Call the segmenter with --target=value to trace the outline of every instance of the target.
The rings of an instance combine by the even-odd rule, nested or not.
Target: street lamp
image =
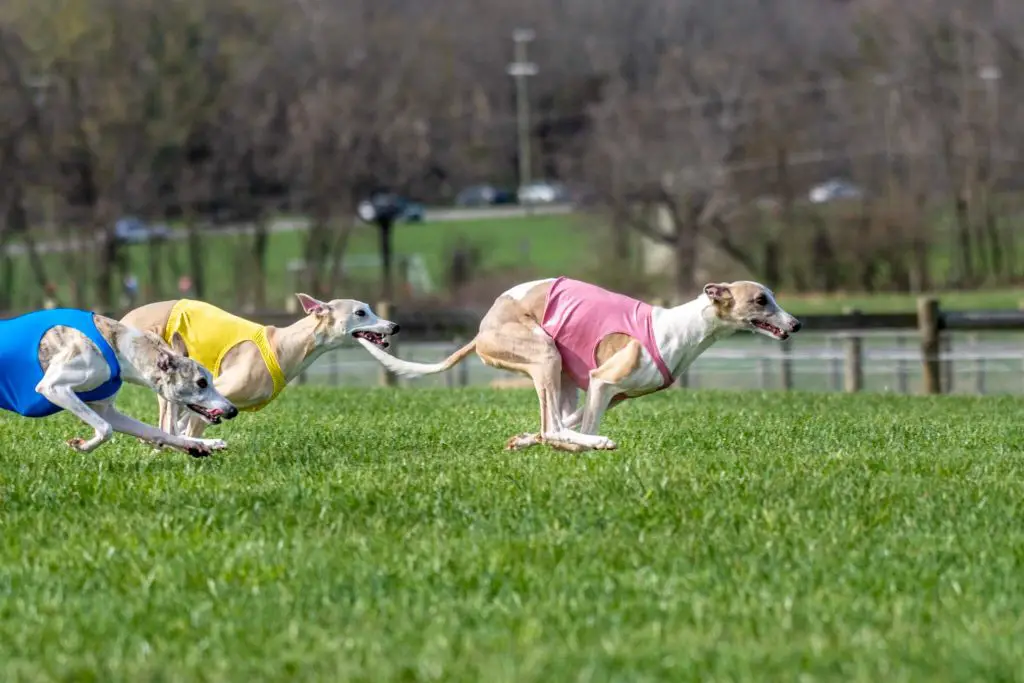
[[[516,29],[512,35],[515,47],[515,61],[509,64],[506,72],[515,79],[517,114],[519,184],[521,188],[529,183],[531,175],[529,119],[529,105],[526,79],[538,73],[538,65],[527,60],[527,45],[535,39],[535,32],[531,29]]]

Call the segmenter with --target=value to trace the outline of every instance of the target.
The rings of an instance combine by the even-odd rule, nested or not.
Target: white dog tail
[[[388,370],[397,375],[408,377],[416,377],[444,372],[459,363],[475,350],[476,344],[475,338],[442,361],[432,364],[411,362],[400,359],[387,353],[374,344],[366,340],[357,338],[358,342]]]

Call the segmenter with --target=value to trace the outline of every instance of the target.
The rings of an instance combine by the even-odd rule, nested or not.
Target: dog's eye
[[[767,298],[764,294],[760,294],[754,300],[756,305],[761,306],[766,306],[768,302]]]
[[[354,312],[357,317],[365,317],[367,313],[363,310],[358,310]]]
[[[201,378],[197,380],[197,386],[202,389],[206,389],[208,386],[208,382],[205,378]]]

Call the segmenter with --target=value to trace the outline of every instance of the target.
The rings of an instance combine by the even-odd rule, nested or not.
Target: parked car
[[[425,210],[422,204],[413,201],[391,192],[381,192],[373,195],[368,199],[359,203],[357,210],[359,217],[366,222],[374,222],[382,212],[389,211],[395,212],[397,222],[419,223],[425,221]]]
[[[413,201],[402,198],[400,201],[402,206],[399,220],[410,223],[422,223],[425,219],[425,209],[423,205],[418,202]]]
[[[522,186],[518,189],[517,196],[520,204],[548,204],[565,202],[569,200],[569,191],[563,183],[541,180],[532,182]]]
[[[858,199],[863,197],[863,192],[860,188],[846,180],[838,179],[832,179],[815,186],[811,189],[808,196],[810,201],[817,204],[846,199]]]
[[[171,232],[169,228],[163,224],[148,225],[138,217],[126,216],[116,221],[114,228],[114,236],[117,241],[127,244],[138,244],[158,240],[165,240],[170,238]]]
[[[517,200],[515,193],[497,188],[488,184],[480,184],[467,187],[458,193],[455,199],[456,206],[487,206],[507,204],[514,204]]]

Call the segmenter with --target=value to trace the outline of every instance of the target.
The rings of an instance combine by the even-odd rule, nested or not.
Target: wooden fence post
[[[985,360],[980,350],[979,335],[973,332],[969,337],[969,345],[971,352],[974,356],[975,382],[974,392],[982,396],[985,392],[985,372],[986,374]]]
[[[791,391],[793,387],[792,358],[792,347],[793,341],[790,339],[781,343],[781,356],[779,370],[779,377],[781,388],[786,391]]]
[[[907,362],[903,357],[903,353],[906,346],[906,339],[901,333],[896,337],[897,341],[897,356],[896,363],[897,389],[900,394],[904,394],[908,393],[908,375]]]
[[[386,320],[393,320],[396,312],[393,306],[387,301],[382,301],[377,304],[376,313],[379,318]],[[381,366],[380,370],[379,381],[382,386],[393,387],[398,386],[398,377]],[[389,339],[390,345],[389,352],[397,356],[398,351],[396,341],[393,337]]]
[[[953,336],[948,332],[939,337],[942,378],[941,384],[945,393],[952,393],[955,389],[955,377],[953,361]]]
[[[917,304],[918,322],[922,356],[922,364],[923,392],[927,394],[938,394],[942,392],[939,354],[940,350],[939,337],[940,312],[937,299],[930,297],[920,297]]]
[[[771,365],[768,359],[765,355],[761,355],[758,361],[760,379],[759,380],[759,389],[763,391],[771,388]],[[772,343],[770,340],[766,339],[762,344],[767,347]],[[775,350],[770,348],[769,352]]]
[[[828,366],[829,388],[832,391],[840,391],[840,370],[839,361],[835,356],[837,338],[835,334],[829,334],[827,338],[826,344],[829,357],[827,361]]]
[[[856,393],[863,390],[863,359],[862,338],[858,330],[846,335],[844,346],[845,350],[844,357],[844,390],[848,393]],[[851,309],[845,309],[844,314],[856,317],[861,312]]]

